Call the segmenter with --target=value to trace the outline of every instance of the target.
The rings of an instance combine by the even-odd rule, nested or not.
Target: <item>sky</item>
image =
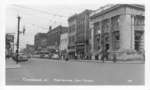
[[[50,27],[51,25],[53,29],[54,28],[59,25],[66,26],[68,26],[67,18],[68,20],[68,18],[76,13],[79,13],[86,9],[90,9],[95,10],[99,8],[101,6],[99,5],[93,4],[95,5],[90,4],[74,5],[39,5],[25,5],[11,4],[6,7],[6,33],[13,33],[16,37],[17,29],[17,17],[18,15],[21,16],[20,31],[24,30],[23,29],[24,26],[26,30],[26,31],[24,35],[22,34],[20,34],[20,47],[23,48],[24,48],[26,44],[34,44],[34,35],[39,32],[43,32],[44,33],[48,32],[49,25]]]

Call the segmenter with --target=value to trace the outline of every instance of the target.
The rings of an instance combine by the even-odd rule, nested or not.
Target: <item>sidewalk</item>
[[[145,63],[145,61],[143,60],[125,60],[127,61],[121,60],[119,60],[115,62],[116,63],[128,64],[133,63],[131,64],[136,63],[134,64],[139,63]],[[81,62],[92,62],[99,63],[103,63],[103,61],[101,60],[70,60],[68,61]],[[114,63],[113,61],[104,61],[104,63]]]
[[[6,60],[6,69],[8,69],[19,68],[20,66],[20,64],[16,64],[16,62],[11,58],[7,59]]]

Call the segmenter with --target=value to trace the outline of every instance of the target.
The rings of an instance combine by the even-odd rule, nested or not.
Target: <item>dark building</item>
[[[84,10],[84,11],[78,14],[76,14],[72,16],[68,19],[69,27],[69,49],[71,50],[69,50],[72,57],[75,56],[76,56],[81,59],[85,59],[88,55],[90,51],[89,40],[90,36],[89,23],[89,16],[92,11],[93,10]]]
[[[39,50],[43,49],[47,47],[47,34],[45,33],[38,33],[35,35],[34,42],[35,50]]]
[[[60,43],[60,35],[66,32],[68,32],[68,28],[64,26],[58,25],[60,26],[58,26],[55,28],[51,30],[49,30],[49,32],[47,34],[47,46],[50,47],[54,47],[54,45],[56,49],[57,48],[58,50]]]
[[[55,27],[57,28],[51,29],[51,27],[50,27],[48,32],[46,33],[39,33],[35,35],[35,39],[34,44],[36,52],[37,51],[41,51],[45,50],[43,51],[47,50],[46,51],[52,48],[56,50],[60,49],[59,48],[60,40],[60,35],[68,31],[68,28],[60,25],[60,26]]]

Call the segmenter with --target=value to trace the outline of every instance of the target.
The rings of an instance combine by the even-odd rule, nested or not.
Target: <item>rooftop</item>
[[[145,10],[145,9],[144,5],[136,4],[118,4],[112,5],[114,4],[110,4],[105,6],[104,6],[96,10],[92,13],[91,12],[90,17],[93,17],[104,14],[105,13],[110,12],[110,11],[120,7],[128,6],[129,7],[134,7],[140,9]]]

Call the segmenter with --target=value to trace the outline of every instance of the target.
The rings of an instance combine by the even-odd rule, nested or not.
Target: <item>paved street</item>
[[[6,84],[9,85],[143,85],[144,83],[144,64],[142,63],[113,63],[109,62],[103,63],[87,62],[69,61],[68,62],[59,60],[39,59],[34,59],[34,58],[29,61],[20,63],[20,67],[14,68],[6,68]]]

